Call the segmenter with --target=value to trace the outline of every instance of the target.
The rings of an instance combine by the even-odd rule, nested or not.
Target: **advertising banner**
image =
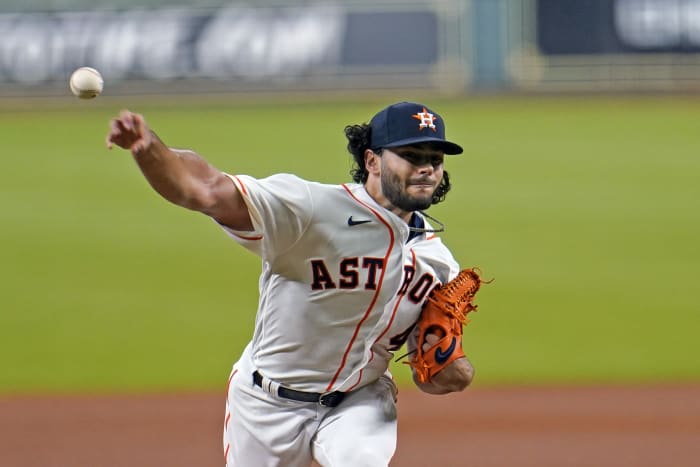
[[[536,14],[537,44],[541,53],[545,55],[578,54],[641,54],[670,52],[687,54],[700,52],[700,0],[538,0]]]
[[[429,8],[406,11],[349,11],[339,6],[321,6],[262,8],[231,6],[213,10],[177,8],[149,10],[0,14],[0,29],[4,32],[0,45],[0,81],[27,84],[44,83],[63,79],[78,66],[89,66],[99,69],[110,82],[128,79],[171,80],[186,78],[256,82],[297,80],[312,75],[328,75],[406,67],[419,72],[438,63],[440,34],[437,13]]]

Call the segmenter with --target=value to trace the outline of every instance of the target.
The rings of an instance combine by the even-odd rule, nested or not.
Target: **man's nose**
[[[429,162],[428,161],[424,161],[419,165],[417,165],[418,172],[422,174],[428,174],[433,173],[434,169],[433,165]]]

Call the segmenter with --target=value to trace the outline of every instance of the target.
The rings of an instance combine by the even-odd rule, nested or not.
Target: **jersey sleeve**
[[[235,240],[243,246],[265,259],[271,259],[286,251],[297,242],[309,225],[313,211],[313,202],[307,182],[300,178],[289,174],[280,174],[261,179],[243,175],[228,175],[232,180],[241,194],[247,206],[254,227],[254,231],[237,231],[224,226],[224,230]]]
[[[433,237],[422,245],[429,245],[430,249],[430,255],[426,258],[435,272],[437,279],[443,284],[455,278],[460,273],[460,266],[448,248],[447,248],[439,237]]]
[[[448,272],[447,273],[447,277],[448,277],[447,281],[443,281],[443,283],[449,281],[453,279],[459,274],[460,270],[460,266],[456,260],[454,258],[451,253],[450,254],[449,253],[450,259],[447,263]]]

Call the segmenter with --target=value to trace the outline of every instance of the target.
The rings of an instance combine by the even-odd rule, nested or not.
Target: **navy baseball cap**
[[[371,147],[376,149],[383,148],[391,148],[422,143],[431,143],[443,150],[445,154],[454,155],[463,153],[463,148],[458,144],[445,140],[445,124],[440,115],[421,104],[408,102],[400,102],[386,107],[375,115],[370,122],[371,132]]]

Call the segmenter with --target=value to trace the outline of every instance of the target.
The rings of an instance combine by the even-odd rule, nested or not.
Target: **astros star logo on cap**
[[[427,108],[423,107],[422,111],[412,115],[412,117],[420,121],[419,129],[429,128],[436,132],[436,127],[434,123],[436,117],[431,113],[427,111]]]

